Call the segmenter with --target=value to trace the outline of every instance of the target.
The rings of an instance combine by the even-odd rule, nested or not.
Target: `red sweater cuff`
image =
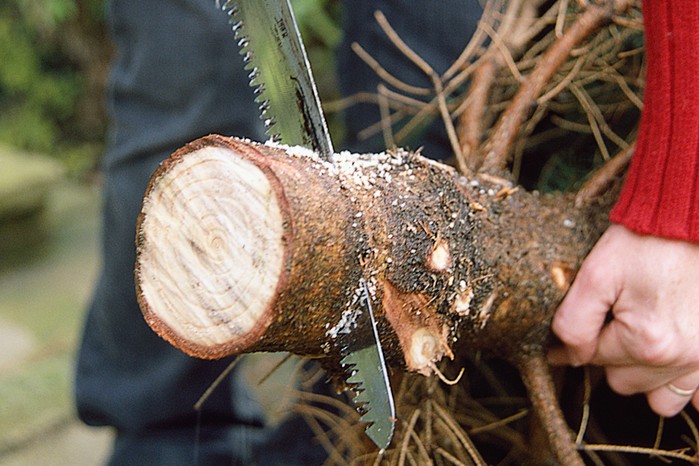
[[[646,40],[647,69],[646,88],[637,147],[620,197],[610,216],[611,220],[639,233],[695,242],[699,242],[699,3],[695,0],[644,0],[643,5]]]

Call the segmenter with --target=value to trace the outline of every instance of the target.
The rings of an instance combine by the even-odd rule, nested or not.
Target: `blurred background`
[[[113,52],[105,28],[105,0],[3,0],[0,4],[0,465],[99,465],[108,453],[111,431],[84,427],[76,418],[71,394],[73,361],[85,311],[99,265],[100,161],[104,147],[107,122],[103,94]],[[340,40],[338,1],[327,0],[292,0],[323,97],[336,96],[332,50]]]

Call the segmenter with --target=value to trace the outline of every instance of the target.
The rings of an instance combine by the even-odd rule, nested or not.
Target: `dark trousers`
[[[108,149],[104,159],[104,207],[102,249],[102,270],[87,317],[77,365],[75,392],[79,416],[88,424],[114,426],[118,432],[110,465],[260,464],[312,464],[320,462],[322,451],[308,447],[310,434],[303,424],[292,430],[293,440],[265,427],[263,415],[250,390],[236,372],[219,386],[197,415],[192,406],[231,361],[204,361],[186,356],[159,338],[146,324],[137,305],[133,278],[135,225],[143,194],[152,172],[171,152],[193,139],[213,132],[265,140],[258,114],[226,15],[215,8],[213,0],[167,0],[163,1],[113,0],[109,5],[109,22],[117,52],[109,82],[108,103],[112,123]],[[262,456],[255,453],[261,448],[266,450]]]
[[[114,426],[118,432],[110,465],[319,464],[325,456],[303,423],[294,418],[277,430],[269,429],[250,389],[236,371],[211,395],[198,416],[192,406],[230,361],[204,361],[188,357],[163,341],[146,325],[137,304],[133,276],[136,220],[148,179],[159,163],[177,148],[194,139],[212,132],[265,140],[251,92],[226,15],[215,8],[215,0],[112,0],[109,4],[109,23],[117,51],[107,94],[112,127],[104,164],[103,265],[86,321],[77,365],[75,391],[79,415],[87,424]],[[373,10],[382,7],[411,45],[427,40],[433,45],[419,50],[440,70],[459,54],[480,15],[477,1],[440,0],[423,3],[417,0],[387,1],[348,1],[346,42],[357,39],[389,68],[404,68],[403,59],[384,40],[374,24]],[[344,93],[375,89],[377,78],[343,48],[340,54],[341,81]],[[379,113],[375,107],[363,106],[348,112],[349,147],[377,149],[377,140],[361,143],[354,138],[358,121],[369,122]],[[444,138],[435,130],[436,146],[448,151]],[[404,77],[419,82],[424,76]],[[399,15],[414,9],[416,15]],[[460,30],[451,36],[448,27]],[[470,14],[464,5],[472,4]]]
[[[404,82],[413,86],[432,88],[431,80],[388,39],[374,18],[375,11],[380,10],[404,42],[430,65],[439,74],[443,74],[459,56],[475,31],[482,12],[479,0],[345,0],[345,13],[343,21],[344,39],[338,51],[339,70],[338,78],[342,94],[347,96],[362,92],[376,93],[378,85],[382,82],[375,72],[351,50],[351,43],[356,42],[372,55],[389,73]],[[363,129],[380,120],[379,107],[372,103],[360,103],[349,108],[345,113],[346,137],[345,146],[355,152],[375,152],[386,148],[380,133],[367,139],[357,137]],[[454,156],[440,116],[434,115],[407,139],[400,142],[402,146],[412,149],[424,148],[423,155],[434,159],[445,160]],[[397,91],[389,84],[385,84],[388,88]]]

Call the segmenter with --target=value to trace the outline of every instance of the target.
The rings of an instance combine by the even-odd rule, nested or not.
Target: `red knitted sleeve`
[[[611,220],[639,233],[699,242],[699,0],[643,0],[643,10],[646,34],[647,73],[644,103],[637,146],[621,195],[610,216]]]

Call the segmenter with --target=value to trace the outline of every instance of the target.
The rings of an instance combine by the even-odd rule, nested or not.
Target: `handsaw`
[[[362,278],[350,304],[354,312],[351,318],[347,320],[342,328],[338,329],[336,342],[344,356],[341,362],[351,375],[346,380],[355,394],[354,402],[362,415],[359,421],[371,423],[364,431],[380,449],[385,449],[389,444],[393,434],[395,425],[395,407],[388,376],[388,372],[383,355],[372,304],[372,298],[366,281]]]
[[[312,149],[327,161],[333,154],[332,144],[308,60],[292,10],[287,0],[228,0],[223,7],[232,17],[233,29],[245,62],[245,69],[250,72],[250,84],[254,89],[268,135],[273,139],[291,146],[297,145]]]
[[[241,50],[261,112],[269,136],[287,145],[299,145],[313,150],[327,161],[332,161],[333,148],[308,60],[291,7],[288,0],[228,0],[223,7],[232,17],[233,30]],[[394,431],[395,407],[367,284],[362,278],[353,302],[355,318],[352,327],[338,337],[336,341],[343,358],[342,363],[350,373],[347,381],[355,393],[354,401],[362,416],[360,420],[369,423],[365,432],[380,449],[385,449],[389,444]]]

